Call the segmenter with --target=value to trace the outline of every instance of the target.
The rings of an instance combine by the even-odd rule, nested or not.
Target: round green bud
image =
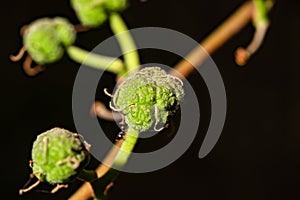
[[[71,0],[71,5],[75,11],[76,14],[78,18],[81,23],[82,24],[89,27],[95,27],[99,26],[105,22],[107,18],[107,14],[103,6],[103,1],[101,0],[100,1],[96,0]]]
[[[59,38],[61,43],[65,46],[70,46],[75,42],[76,38],[76,32],[73,25],[66,19],[61,17],[55,17],[53,20],[54,25],[56,30],[56,33]]]
[[[23,41],[28,53],[29,53],[34,61],[39,64],[46,64],[53,63],[61,59],[63,55],[64,51],[64,46],[68,46],[73,44],[75,40],[76,34],[71,24],[65,19],[58,17],[53,19],[49,18],[44,18],[38,19],[30,23],[23,36]]]
[[[58,60],[63,56],[63,49],[58,38],[57,37],[55,30],[52,25],[52,21],[50,19],[44,18],[43,19],[39,19],[35,21],[30,24],[28,29],[25,31],[23,39],[28,53],[29,53],[34,61],[39,64],[44,64],[56,62]]]
[[[182,83],[179,79],[168,74],[165,71],[158,67],[147,67],[135,73],[131,76],[118,87],[114,95],[113,102],[115,107],[125,115],[125,120],[128,125],[138,131],[145,131],[152,128],[156,129],[155,125],[166,123],[169,115],[177,109],[184,95]]]
[[[36,140],[34,141],[32,149],[33,172],[39,180],[48,182],[52,184],[65,183],[69,181],[73,178],[77,176],[80,172],[88,163],[90,159],[90,155],[89,153],[80,139],[78,134],[69,131],[61,128],[54,128],[38,135]]]
[[[117,12],[122,11],[127,8],[127,0],[71,0],[71,6],[75,11],[76,14],[78,18],[81,23],[82,24],[89,27],[96,27],[101,25],[106,21],[108,17],[110,12]]]

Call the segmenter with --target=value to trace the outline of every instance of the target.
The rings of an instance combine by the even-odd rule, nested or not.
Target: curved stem
[[[259,48],[262,44],[268,29],[269,25],[268,13],[268,9],[271,9],[267,6],[271,6],[273,5],[268,5],[265,1],[261,0],[252,0],[253,2],[254,7],[252,17],[252,21],[255,28],[255,32],[253,37],[249,45],[245,48],[241,47],[237,48],[236,52],[235,53],[235,60],[238,65],[242,66],[246,64],[248,60]]]
[[[26,51],[26,46],[23,46],[19,51],[17,55],[10,55],[10,60],[16,62],[22,59],[22,58]]]
[[[116,156],[115,160],[112,166],[112,168],[121,169],[126,163],[137,141],[139,135],[139,131],[136,130],[132,128],[129,128],[125,136],[125,139],[123,143],[120,148],[120,150]]]
[[[125,136],[122,140],[118,140],[106,157],[102,164],[97,167],[95,171],[97,172],[98,179],[90,184],[91,183],[85,183],[67,200],[86,200],[96,195],[96,199],[105,199],[105,191],[107,190],[107,186],[116,179],[120,172],[120,170],[126,163],[136,143],[138,138],[139,132],[131,128],[129,128]]]
[[[107,173],[105,175],[94,182],[91,183],[92,186],[94,190],[95,195],[94,199],[99,199],[101,200],[106,199],[107,195],[107,187],[111,187],[110,186],[116,179],[121,172],[122,169],[127,162],[131,154],[136,143],[138,138],[139,132],[131,128],[129,128],[125,136],[125,137],[124,141],[119,150],[111,167]]]
[[[99,55],[100,54],[91,53],[78,47],[74,46],[69,46],[71,47],[67,47],[66,51],[69,56],[72,60],[81,64],[85,64],[89,66],[97,69],[104,70],[117,74],[121,73],[124,69],[124,67],[123,63],[120,59],[107,56]]]
[[[121,49],[123,53],[124,60],[126,68],[126,74],[122,73],[118,74],[121,76],[127,76],[139,70],[140,62],[138,52],[137,52],[135,43],[122,17],[117,13],[112,13],[109,18],[110,26],[118,41]]]
[[[28,54],[23,64],[23,68],[25,73],[29,76],[35,76],[46,69],[46,67],[41,65],[38,65],[34,67],[31,67],[32,63],[32,57],[29,55]]]
[[[268,27],[267,23],[266,25],[262,24],[256,28],[254,35],[250,43],[246,48],[240,47],[235,51],[235,61],[238,65],[242,66],[246,64],[248,60],[259,48],[262,44],[264,40],[265,36],[267,32]]]

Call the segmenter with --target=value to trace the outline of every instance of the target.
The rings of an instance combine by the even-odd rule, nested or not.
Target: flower
[[[64,48],[73,44],[76,38],[76,33],[74,29],[72,24],[66,19],[61,17],[50,18],[44,17],[46,18],[41,18],[34,21],[29,24],[24,33],[23,38],[23,42],[25,46],[27,51],[35,62],[39,64],[47,64],[55,62],[62,58],[64,52]]]
[[[65,183],[69,181],[74,177],[80,173],[83,168],[87,165],[90,159],[90,155],[88,151],[80,139],[78,134],[69,131],[65,129],[59,128],[54,128],[43,133],[39,134],[33,144],[32,151],[32,157],[33,165],[32,167],[33,173],[39,180],[48,182],[52,184],[61,183]]]
[[[176,111],[184,95],[183,86],[181,80],[176,77],[169,75],[165,71],[158,67],[147,67],[131,75],[127,80],[120,84],[113,96],[113,103],[115,107],[111,106],[114,110],[122,112],[125,116],[125,122],[131,127],[139,131],[145,131],[152,128],[157,131],[161,130],[157,128],[158,124],[165,124],[172,113]]]

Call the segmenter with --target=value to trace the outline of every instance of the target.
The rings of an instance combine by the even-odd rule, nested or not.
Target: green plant
[[[62,58],[64,51],[73,60],[80,64],[84,63],[91,67],[112,72],[121,78],[115,93],[111,94],[107,93],[112,99],[110,108],[114,111],[121,113],[128,127],[122,134],[121,140],[115,144],[121,148],[114,152],[113,156],[109,155],[113,161],[109,167],[105,169],[103,174],[101,166],[94,171],[84,171],[89,155],[78,135],[65,130],[59,129],[49,130],[39,136],[33,146],[32,160],[33,174],[41,181],[46,181],[52,184],[57,184],[60,189],[71,178],[77,178],[88,182],[92,185],[95,199],[102,199],[106,198],[110,183],[114,181],[120,172],[114,168],[121,168],[127,161],[137,141],[140,132],[152,129],[156,131],[162,130],[170,115],[177,110],[184,96],[181,78],[189,74],[193,70],[193,66],[184,60],[174,67],[174,71],[166,72],[156,66],[140,70],[140,59],[137,51],[132,51],[123,54],[123,60],[102,55],[92,54],[88,51],[75,46],[76,27],[69,23],[67,19],[60,17],[55,18],[45,18],[34,21],[24,28],[22,32],[24,40],[24,47],[19,55],[10,57],[14,61],[18,61],[26,49],[29,54],[24,64],[25,72],[29,75],[36,75],[45,69],[44,65],[53,64]],[[116,36],[122,51],[126,52],[135,48],[134,40],[131,35],[120,13],[128,6],[127,1],[119,0],[72,0],[71,4],[83,26],[88,30],[101,25],[108,19],[111,30]],[[210,55],[236,32],[240,29],[250,20],[254,20],[257,28],[262,27],[266,30],[268,24],[266,19],[267,5],[264,1],[254,0],[253,4],[249,1],[243,5],[237,14],[227,21],[226,26],[222,26],[198,47],[204,47]],[[202,62],[207,58],[196,50],[186,57],[195,59],[198,64]],[[51,163],[46,163],[48,153],[53,152],[55,152]],[[259,43],[255,40],[256,50],[264,37],[265,32],[260,37]],[[38,66],[31,68],[31,61],[37,62]],[[67,150],[78,148],[75,152]],[[254,18],[253,12],[259,13]],[[250,57],[249,51],[245,60]],[[23,193],[29,189],[21,189]],[[238,60],[237,63],[246,63]],[[55,151],[58,149],[67,151]]]

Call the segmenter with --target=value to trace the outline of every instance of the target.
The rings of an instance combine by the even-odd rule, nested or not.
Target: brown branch
[[[94,101],[96,102],[92,105],[91,110],[90,112],[92,116],[96,116],[102,119],[110,121],[121,121],[122,119],[122,117],[120,113],[115,113],[107,109],[105,105],[102,102],[98,101]]]
[[[118,153],[120,148],[123,143],[124,140],[122,138],[121,140],[117,140],[115,144],[107,155],[103,161],[103,164],[101,164],[97,167],[95,171],[96,171],[98,178],[100,178],[109,171],[109,170],[112,165],[115,158]],[[67,200],[88,200],[88,199],[93,197],[94,195],[94,193],[91,185],[87,182],[86,182]]]
[[[227,19],[215,30],[193,50],[186,56],[186,58],[181,61],[171,70],[170,74],[180,77],[187,77],[194,70],[194,66],[198,66],[206,60],[208,56],[212,54],[218,49],[227,41],[233,36],[240,31],[243,27],[249,23],[252,18],[253,10],[254,6],[252,1],[247,1],[235,12]]]
[[[205,61],[206,58],[213,53],[219,48],[234,35],[242,29],[251,20],[253,11],[253,5],[252,1],[247,1],[238,9],[213,32],[202,42],[193,50],[180,62],[176,65],[174,67],[170,72],[171,75],[174,75],[180,78],[186,77],[194,70],[194,66],[198,66]],[[109,169],[114,159],[118,152],[119,148],[122,144],[124,140],[116,141],[116,145],[112,148],[110,152],[106,157],[104,164],[108,161],[109,165],[100,164],[97,169],[98,177],[102,177]],[[88,183],[84,183],[68,200],[86,200],[93,197],[93,193],[91,185]]]

